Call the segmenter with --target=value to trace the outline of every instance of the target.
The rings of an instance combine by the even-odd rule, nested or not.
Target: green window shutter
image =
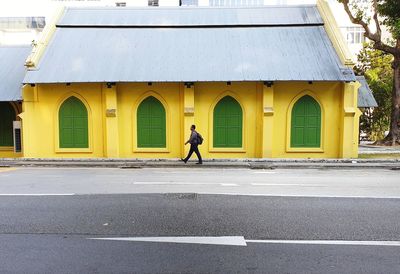
[[[84,104],[77,98],[73,96],[64,101],[64,102],[61,106],[59,112],[59,142],[60,148],[88,148],[88,115],[87,110]]]
[[[137,113],[137,146],[140,148],[166,148],[166,113],[164,108],[161,102],[154,97],[150,96],[141,102],[138,108]]]
[[[242,125],[243,115],[242,110],[240,105],[234,98],[230,96],[226,96],[220,100],[214,109],[213,118],[213,147],[229,148],[233,148],[242,147]]]
[[[10,104],[6,102],[0,102],[0,146],[9,147],[10,147],[14,146],[13,135],[13,121],[15,120],[16,116],[15,112],[11,104]]]
[[[300,98],[295,104],[292,110],[291,117],[291,147],[307,147],[309,148],[320,147],[321,129],[321,110],[318,102],[310,96],[307,95]]]

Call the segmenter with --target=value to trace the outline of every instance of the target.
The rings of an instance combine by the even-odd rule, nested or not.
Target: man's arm
[[[189,139],[185,144],[185,145],[189,143],[191,143],[191,141],[193,141],[196,137],[196,133],[194,132],[192,132]]]

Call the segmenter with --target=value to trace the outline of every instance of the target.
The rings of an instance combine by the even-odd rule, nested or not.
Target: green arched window
[[[7,147],[11,147],[14,145],[13,136],[13,121],[15,120],[16,116],[15,112],[11,104],[10,104],[6,102],[0,102],[0,146]]]
[[[60,148],[88,148],[88,113],[86,108],[84,104],[76,97],[72,96],[65,100],[61,106],[59,110],[59,142]]]
[[[242,121],[243,117],[241,105],[231,96],[226,96],[220,100],[214,109],[213,118],[213,147],[220,147],[233,148],[242,147]]]
[[[298,100],[293,107],[291,115],[291,147],[305,147],[309,148],[320,147],[321,131],[321,109],[317,101],[313,98],[311,96],[305,95]]]
[[[154,97],[150,96],[141,102],[137,110],[137,146],[140,148],[166,148],[166,113],[164,108],[161,102]]]

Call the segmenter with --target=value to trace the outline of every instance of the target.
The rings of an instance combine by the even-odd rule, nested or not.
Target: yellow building
[[[317,6],[291,6],[252,8],[143,8],[139,9],[119,8],[71,8],[61,11],[55,22],[47,26],[43,37],[26,62],[28,71],[24,80],[23,97],[23,148],[25,157],[37,157],[179,158],[184,156],[188,149],[183,145],[190,135],[189,126],[194,123],[205,139],[200,149],[204,158],[349,158],[358,156],[358,126],[360,113],[357,107],[357,91],[359,86],[351,69],[350,58],[326,2],[320,1]]]

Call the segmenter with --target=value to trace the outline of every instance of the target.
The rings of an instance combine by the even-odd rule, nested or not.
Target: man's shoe
[[[196,164],[200,164],[200,165],[204,163],[201,162],[197,162]]]
[[[184,162],[186,165],[187,161],[185,159],[181,158],[180,160]]]

